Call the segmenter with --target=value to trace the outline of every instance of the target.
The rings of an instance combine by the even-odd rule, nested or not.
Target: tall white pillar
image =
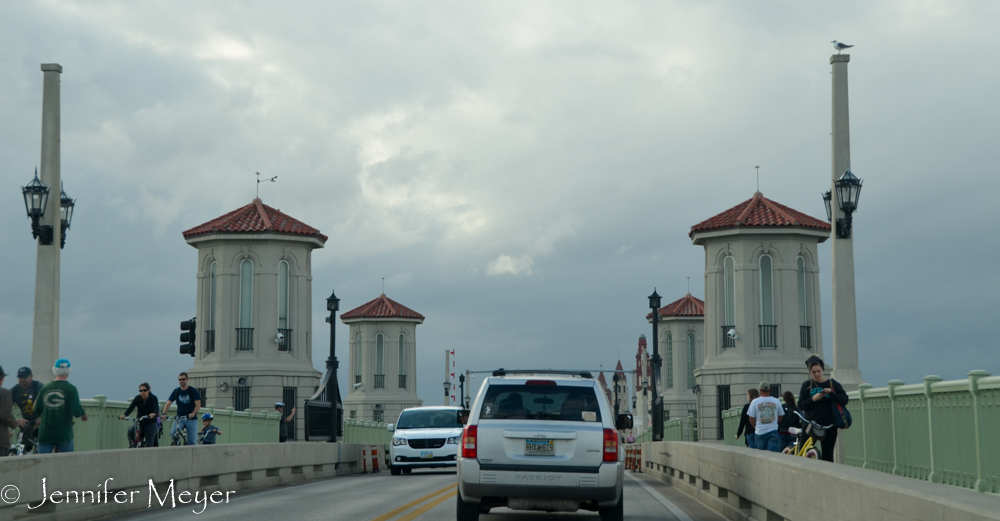
[[[52,245],[37,245],[36,277],[31,367],[38,380],[49,381],[52,377],[51,369],[59,355],[59,325],[61,229],[60,212],[61,175],[60,170],[60,75],[63,68],[58,64],[41,64],[44,75],[43,92],[40,179],[50,190],[44,215],[39,224],[52,226]]]
[[[832,195],[831,207],[833,219],[832,240],[832,351],[832,377],[842,384],[847,391],[854,390],[863,382],[859,366],[853,244],[853,238],[837,238],[835,222],[843,217],[834,183],[849,169],[850,159],[849,104],[848,99],[848,63],[851,56],[839,54],[831,56],[830,62],[833,68],[832,81],[832,175],[831,187]]]

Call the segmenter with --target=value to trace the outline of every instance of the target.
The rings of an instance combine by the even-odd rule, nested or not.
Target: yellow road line
[[[372,520],[373,521],[385,521],[419,504],[443,493],[455,488],[457,486],[453,484],[406,504]]]
[[[446,500],[450,499],[456,495],[458,491],[452,491],[437,499],[428,503],[420,508],[401,518],[396,521],[410,521],[426,512]]]

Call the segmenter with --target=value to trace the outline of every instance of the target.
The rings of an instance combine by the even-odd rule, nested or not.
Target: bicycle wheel
[[[794,455],[795,453],[795,445],[791,445],[786,447],[782,450],[782,454]]]
[[[804,457],[817,460],[820,459],[820,448],[814,447],[809,449],[805,452]]]

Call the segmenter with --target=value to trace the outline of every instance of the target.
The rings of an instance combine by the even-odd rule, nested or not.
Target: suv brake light
[[[464,427],[462,439],[462,458],[477,458],[477,425],[468,425]]]
[[[550,380],[527,380],[524,385],[540,385],[555,386],[558,384],[554,381]]]
[[[616,430],[612,429],[604,429],[604,439],[603,462],[618,462],[618,434]]]

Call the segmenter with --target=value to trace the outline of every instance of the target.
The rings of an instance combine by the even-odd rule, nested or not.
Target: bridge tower
[[[341,315],[342,322],[349,326],[349,358],[347,380],[349,392],[343,401],[346,417],[360,420],[395,423],[401,411],[406,408],[420,406],[424,403],[417,396],[415,327],[425,321],[423,315],[389,298],[383,293],[377,298]]]
[[[694,376],[694,370],[704,362],[704,339],[705,303],[689,293],[682,298],[659,309],[659,351],[663,359],[663,377],[656,380],[661,385],[657,393],[664,398],[664,419],[685,418],[690,415],[697,416],[696,397],[695,391],[697,382]],[[652,312],[646,316],[648,322],[652,323]]]
[[[746,391],[766,379],[776,395],[788,389],[795,393],[808,376],[803,361],[811,354],[823,355],[822,343],[817,245],[830,237],[830,224],[768,199],[758,192],[748,200],[693,226],[689,234],[694,244],[705,248],[704,363],[693,372],[699,389],[699,431],[703,440],[721,439],[721,411],[745,403]]]
[[[298,408],[295,431],[304,427],[303,404],[319,383],[321,374],[313,368],[311,355],[312,301],[311,251],[324,246],[328,236],[255,198],[250,204],[183,232],[186,242],[198,250],[196,325],[196,355],[193,367],[187,371],[191,385],[203,391],[203,402],[220,407],[273,411],[273,403],[281,401]]]

